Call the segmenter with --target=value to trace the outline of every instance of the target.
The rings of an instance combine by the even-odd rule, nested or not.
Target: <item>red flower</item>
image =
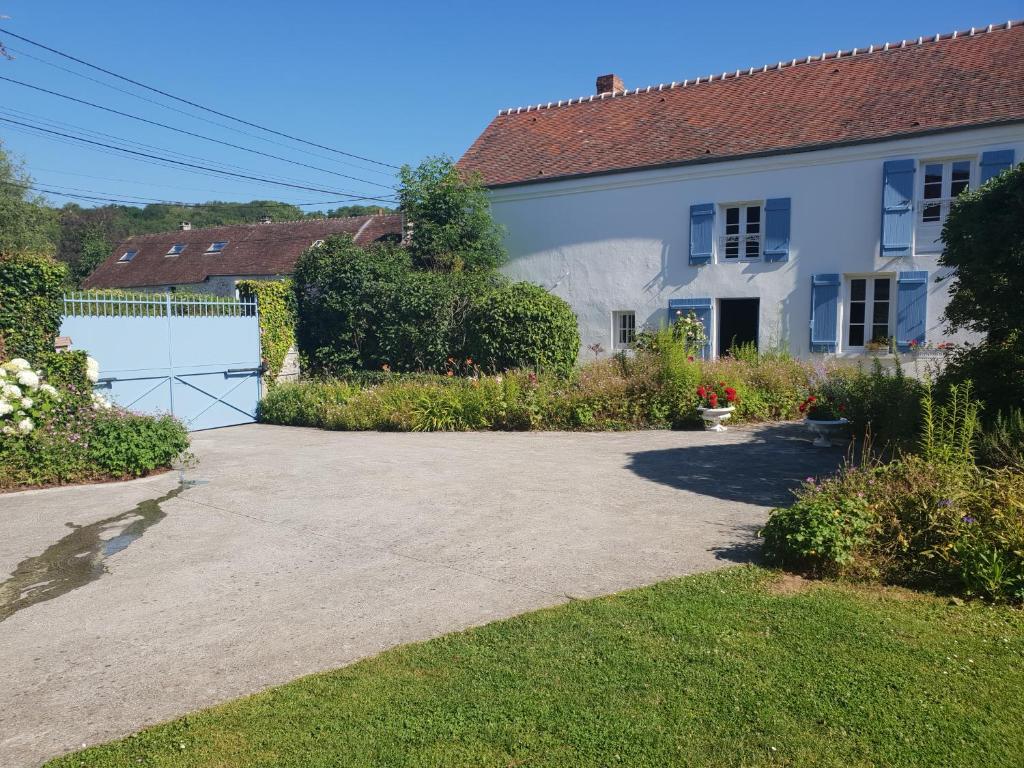
[[[807,399],[808,404],[809,403],[813,403],[817,400],[816,396],[812,395],[810,395]]]
[[[845,406],[843,405],[839,405],[838,407],[838,411],[841,413],[845,411]]]
[[[688,359],[688,362],[692,362],[694,361],[694,357],[691,355],[689,355],[687,359]]]
[[[731,388],[726,388],[726,396],[727,402],[732,402],[736,401],[737,397],[736,391]]]
[[[717,408],[718,404],[718,397],[717,393],[712,392],[709,396],[709,403],[712,408]]]
[[[806,402],[801,404],[798,408],[799,412],[804,413],[802,412],[806,412],[807,406]]]
[[[696,391],[698,397],[703,398],[706,396],[707,392],[704,386],[699,386]]]

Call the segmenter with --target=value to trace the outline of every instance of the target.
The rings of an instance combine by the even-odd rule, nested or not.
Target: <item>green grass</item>
[[[753,567],[677,580],[601,599],[581,601],[391,651],[338,671],[318,675],[150,729],[132,737],[52,761],[51,766],[515,766],[1019,766],[1024,750],[1024,612],[978,604],[955,606],[942,599],[895,590],[861,589],[817,582],[789,592],[772,587],[777,576]]]

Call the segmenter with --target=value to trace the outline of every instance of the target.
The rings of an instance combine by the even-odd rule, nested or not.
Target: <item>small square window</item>
[[[228,245],[228,241],[215,241],[206,249],[206,253],[219,253],[223,251],[226,247]]]
[[[616,349],[627,349],[631,347],[635,340],[636,336],[636,317],[634,311],[618,311],[613,313],[613,347]]]
[[[128,250],[122,254],[122,256],[118,259],[118,263],[128,263],[134,259],[138,252],[137,250]]]
[[[175,256],[180,255],[184,250],[187,244],[181,243],[174,243],[165,255],[168,256]]]

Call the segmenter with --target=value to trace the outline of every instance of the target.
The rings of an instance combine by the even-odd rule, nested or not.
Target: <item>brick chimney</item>
[[[190,222],[186,221],[182,221],[179,226],[181,231],[187,231],[191,230],[192,226]]]
[[[607,74],[596,77],[596,87],[597,95],[608,93],[614,94],[618,93],[622,93],[626,90],[623,82],[621,78],[614,74]]]

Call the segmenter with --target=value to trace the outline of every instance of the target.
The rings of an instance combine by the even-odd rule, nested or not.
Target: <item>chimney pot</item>
[[[260,216],[259,224],[271,224],[272,220],[271,216],[267,215]]]
[[[626,89],[623,80],[618,76],[614,74],[607,74],[596,77],[596,89],[597,95],[608,93],[615,94],[620,93],[624,93]]]
[[[191,230],[192,226],[191,222],[186,221],[182,221],[179,226],[181,231],[187,231]]]

